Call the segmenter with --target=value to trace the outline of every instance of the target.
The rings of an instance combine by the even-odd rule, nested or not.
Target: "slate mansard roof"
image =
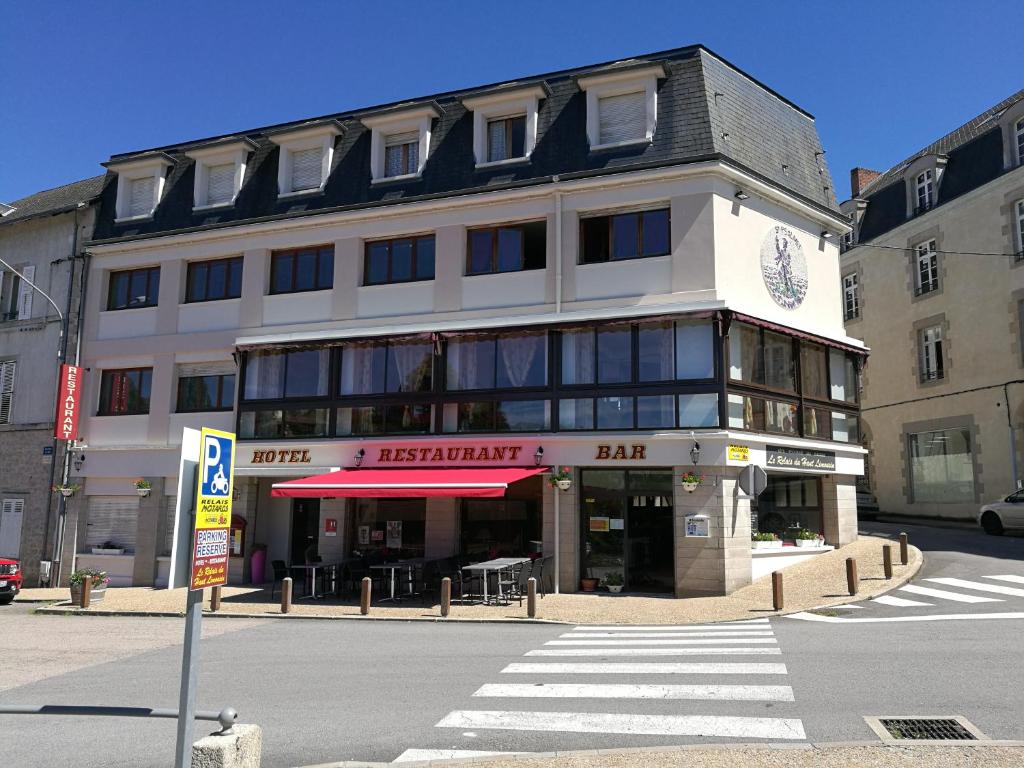
[[[566,179],[720,159],[749,172],[824,211],[836,212],[836,200],[813,117],[702,46],[691,47],[526,78],[510,83],[466,89],[402,102],[403,106],[434,104],[442,114],[433,125],[429,156],[420,179],[370,185],[370,132],[358,119],[393,105],[378,106],[320,117],[313,121],[336,120],[344,129],[336,141],[332,169],[322,193],[298,199],[277,198],[278,148],[266,134],[311,123],[307,120],[112,157],[112,162],[161,153],[175,162],[168,172],[166,191],[151,220],[115,223],[116,181],[109,172],[94,236],[96,241],[155,236],[182,231],[228,226],[254,221],[384,205],[546,183],[554,176]],[[586,134],[586,99],[575,78],[626,66],[661,63],[668,76],[658,81],[657,124],[652,143],[611,150],[589,151]],[[549,95],[540,102],[537,143],[529,162],[509,167],[476,169],[473,151],[473,117],[460,100],[501,87],[542,85]],[[230,138],[245,138],[256,146],[247,164],[244,182],[232,208],[193,212],[194,163],[184,153]]]
[[[30,195],[8,204],[14,209],[0,219],[0,227],[29,219],[71,211],[80,203],[87,203],[97,198],[105,188],[107,178],[101,175]]]

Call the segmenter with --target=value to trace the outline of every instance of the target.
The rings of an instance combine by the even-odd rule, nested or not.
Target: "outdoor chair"
[[[552,575],[551,573],[553,557],[549,556],[534,561],[534,571],[532,575],[537,581],[537,590],[543,599],[548,589],[548,585]]]
[[[531,576],[534,569],[534,564],[532,560],[512,568],[508,576],[499,579],[498,584],[508,604],[511,602],[511,599],[516,598],[521,606],[523,597],[528,590],[528,580]]]

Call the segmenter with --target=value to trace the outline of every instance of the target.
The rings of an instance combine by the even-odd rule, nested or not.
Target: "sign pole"
[[[203,590],[188,590],[187,595],[186,620],[184,640],[177,726],[176,748],[174,768],[190,768],[193,723],[194,718],[199,659],[202,616]]]

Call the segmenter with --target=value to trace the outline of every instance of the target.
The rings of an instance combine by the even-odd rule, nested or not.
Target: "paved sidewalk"
[[[537,619],[575,624],[685,624],[730,621],[779,615],[772,607],[771,576],[767,576],[727,596],[676,600],[670,597],[596,594],[550,594],[538,600]],[[803,611],[866,599],[894,588],[908,581],[922,565],[921,551],[911,546],[908,566],[898,565],[898,547],[893,543],[894,575],[890,581],[883,577],[882,546],[892,541],[878,537],[866,536],[845,547],[784,570],[785,604],[783,613]],[[148,588],[109,589],[105,599],[83,613],[182,615],[185,607],[185,590],[156,590]],[[280,616],[279,597],[271,601],[269,589],[242,587],[224,587],[221,614],[261,617]],[[360,618],[358,604],[352,601],[299,599],[293,603],[292,612],[286,617]],[[515,603],[509,606],[452,605],[450,620],[526,620],[526,602],[521,606]],[[373,605],[370,618],[416,619],[440,619],[439,605],[399,604]],[[857,559],[860,582],[858,595],[852,598],[847,591],[845,561],[849,556]],[[67,600],[66,590],[25,589],[18,600]],[[41,612],[80,612],[66,604],[40,608]]]

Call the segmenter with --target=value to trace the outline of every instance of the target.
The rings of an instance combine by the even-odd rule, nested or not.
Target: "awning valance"
[[[428,468],[406,469],[343,469],[328,473],[274,484],[271,491],[272,497],[323,498],[365,498],[380,497],[403,498],[438,497],[477,497],[498,498],[503,496],[510,484],[546,471],[547,467],[516,468],[498,467],[494,468]]]

